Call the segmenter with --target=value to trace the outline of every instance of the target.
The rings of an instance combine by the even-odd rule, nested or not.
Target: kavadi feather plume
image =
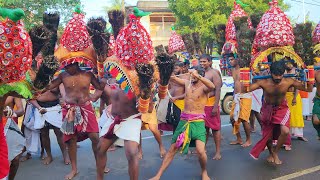
[[[101,17],[97,18],[90,18],[87,24],[87,29],[92,41],[95,51],[99,58],[100,56],[105,57],[108,53],[108,48],[110,35],[109,34],[105,32],[106,25],[106,21]]]
[[[113,30],[115,40],[117,38],[118,34],[122,27],[124,27],[124,13],[122,11],[118,10],[110,10],[108,13],[109,21],[111,25]]]

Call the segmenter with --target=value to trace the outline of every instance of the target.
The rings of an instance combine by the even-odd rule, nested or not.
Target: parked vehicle
[[[220,100],[220,106],[222,110],[224,113],[229,115],[231,110],[233,98],[234,86],[234,82],[232,77],[230,76],[222,76],[222,80],[223,84],[221,89]],[[221,74],[220,62],[220,59],[218,58],[213,58],[212,62],[212,67],[219,70]]]

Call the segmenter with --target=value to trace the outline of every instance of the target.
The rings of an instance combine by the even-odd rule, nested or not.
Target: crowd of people
[[[195,145],[202,170],[202,179],[209,179],[206,169],[207,154],[205,148],[211,129],[216,148],[213,159],[218,160],[222,158],[220,149],[221,137],[220,100],[219,96],[222,84],[221,75],[218,70],[212,68],[212,58],[205,54],[200,57],[200,66],[188,68],[189,64],[177,61],[169,83],[168,101],[167,108],[159,108],[159,102],[150,109],[148,113],[142,115],[136,110],[136,99],[128,100],[121,90],[114,89],[114,78],[104,78],[99,82],[93,74],[81,70],[77,63],[67,66],[66,71],[57,77],[43,94],[36,99],[28,101],[25,109],[21,99],[9,96],[6,100],[3,120],[4,124],[9,124],[6,135],[9,148],[10,172],[9,176],[12,180],[19,166],[19,161],[25,161],[31,158],[32,154],[40,152],[44,165],[49,165],[53,160],[49,133],[51,128],[54,132],[66,165],[71,164],[72,170],[65,179],[72,179],[78,172],[76,159],[77,141],[87,138],[91,139],[93,152],[96,158],[98,179],[102,179],[104,173],[108,173],[110,169],[106,167],[106,152],[118,138],[124,141],[126,155],[128,159],[131,177],[137,177],[139,160],[142,159],[141,142],[141,128],[147,124],[151,126],[157,124],[154,129],[150,128],[159,143],[160,156],[164,158],[159,171],[153,179],[159,179],[180,148],[182,153],[190,153],[189,147]],[[229,144],[234,145],[238,144],[248,148],[253,143],[250,137],[250,116],[256,112],[252,110],[255,90],[262,89],[264,93],[257,101],[261,104],[261,113],[256,114],[262,130],[262,138],[253,148],[250,154],[254,159],[258,158],[260,153],[268,147],[270,154],[268,162],[278,164],[282,163],[278,156],[278,152],[285,145],[289,145],[291,150],[291,135],[296,136],[303,141],[307,141],[302,134],[297,135],[290,125],[303,122],[302,111],[292,111],[290,107],[295,108],[299,103],[294,104],[294,100],[287,97],[291,87],[304,91],[312,91],[313,85],[309,84],[307,88],[300,82],[291,78],[283,78],[284,74],[292,69],[291,63],[285,64],[281,61],[272,64],[270,68],[272,79],[259,80],[251,85],[249,90],[244,91],[248,94],[237,99],[237,94],[241,92],[243,88],[239,82],[238,60],[232,54],[228,54],[231,64],[235,67],[232,73],[235,83],[234,101],[230,121],[234,127],[233,132],[237,139]],[[167,153],[161,141],[160,131],[173,131],[172,143]],[[91,103],[101,98],[100,105],[104,107],[99,120]],[[114,115],[121,115],[123,119],[117,131],[110,131],[113,121],[117,121]],[[317,112],[318,107],[316,95],[315,100],[313,122],[315,129],[320,125]],[[24,137],[14,132],[9,127],[18,129],[18,118],[23,116],[22,130]],[[165,123],[157,120],[158,113],[166,113],[167,118],[172,114],[172,120]],[[67,125],[68,118],[86,122],[84,126]],[[241,138],[239,130],[242,121],[246,136],[245,142]],[[191,129],[184,139],[179,135],[187,129]],[[79,128],[76,135],[68,133],[74,127]],[[90,84],[94,85],[96,92],[89,94]],[[20,142],[19,147],[12,143],[14,137],[16,142]],[[320,73],[316,77],[316,81],[320,82]],[[273,140],[278,142],[273,148]],[[300,119],[291,118],[299,115]],[[16,123],[7,123],[12,120]],[[168,107],[169,103],[174,108]],[[179,106],[179,100],[183,101]],[[154,124],[152,119],[156,119]],[[276,138],[274,134],[279,134]]]
[[[122,27],[125,18],[122,11],[116,10],[109,12],[109,21],[112,26],[115,43],[105,35],[106,21],[102,18],[91,18],[87,24],[84,21],[84,15],[78,6],[60,39],[60,44],[56,43],[58,36],[49,38],[53,50],[60,67],[55,77],[43,78],[48,83],[41,89],[33,88],[33,96],[26,98],[20,85],[11,90],[21,94],[1,93],[1,111],[3,115],[0,125],[0,178],[14,179],[19,167],[20,162],[26,161],[39,152],[44,165],[50,165],[54,159],[51,151],[50,130],[54,132],[64,160],[64,165],[71,165],[71,171],[63,178],[72,179],[78,174],[77,155],[78,142],[90,139],[96,164],[97,180],[102,180],[110,170],[107,166],[107,152],[116,149],[115,145],[123,146],[128,163],[128,173],[131,180],[139,179],[139,162],[143,157],[141,131],[146,129],[152,132],[159,146],[159,155],[163,160],[159,170],[152,180],[159,180],[178,152],[185,154],[192,153],[198,155],[202,180],[209,180],[207,169],[207,154],[206,145],[212,134],[215,146],[213,160],[222,160],[221,135],[220,95],[223,82],[221,72],[217,69],[212,68],[212,57],[202,52],[193,65],[167,53],[158,51],[155,58],[150,36],[140,22],[141,17],[150,14],[134,8],[127,26]],[[283,164],[278,155],[281,148],[291,150],[291,135],[303,141],[307,141],[303,134],[304,116],[308,119],[312,118],[312,123],[320,138],[320,73],[316,70],[314,79],[309,75],[305,81],[298,78],[296,71],[304,64],[294,52],[286,47],[282,49],[283,44],[279,39],[271,42],[271,46],[264,49],[267,53],[257,53],[251,68],[254,76],[261,76],[265,78],[244,78],[244,52],[235,50],[242,41],[236,41],[235,32],[230,32],[222,49],[222,58],[228,63],[234,82],[234,92],[230,118],[235,138],[229,145],[239,145],[246,149],[254,144],[250,134],[256,131],[255,118],[261,127],[261,139],[255,144],[249,154],[256,160],[265,149],[269,151],[268,162],[277,165]],[[44,68],[42,55],[50,49],[43,43],[32,57],[34,71],[47,75],[53,72],[49,67]],[[24,27],[19,20],[14,21],[9,17],[0,25],[0,34],[5,32],[2,27],[8,28],[5,37],[12,41],[10,27],[22,31]],[[303,111],[301,94],[313,91],[315,82],[316,93],[312,113],[307,108]],[[277,0],[272,0],[270,10],[271,14],[263,17],[260,26],[264,27],[265,18],[285,14],[277,7]],[[186,49],[180,37],[174,32],[170,52]],[[173,133],[170,147],[166,150],[161,137],[162,131],[169,131]],[[59,22],[58,14],[45,14],[52,26],[56,33]],[[228,22],[233,24],[233,15],[247,16],[235,2],[236,8]],[[251,61],[251,52],[263,49],[258,47],[262,41],[257,41],[249,51]],[[254,64],[269,64],[269,67],[256,72]],[[42,27],[30,32],[40,32],[37,36],[44,39],[42,31],[47,27]],[[93,102],[100,101],[99,113],[93,108]],[[241,123],[245,133],[245,140],[240,133]],[[9,53],[15,53],[19,50],[7,48]],[[21,129],[18,121],[18,117],[23,117]],[[259,30],[256,36],[261,38],[259,34],[267,31]],[[24,108],[22,96],[27,100]],[[195,147],[196,151],[192,152],[188,147]],[[245,22],[241,30],[248,28]],[[269,61],[262,63],[258,58]],[[236,31],[230,25],[229,30]],[[319,65],[320,59],[316,59],[317,65]],[[273,45],[278,47],[274,52]],[[41,79],[37,76],[34,81]],[[29,87],[37,83],[30,83]],[[18,37],[15,33],[12,37]]]

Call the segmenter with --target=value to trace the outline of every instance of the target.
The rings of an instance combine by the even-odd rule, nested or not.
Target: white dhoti
[[[260,113],[261,107],[262,107],[262,103],[263,89],[259,89],[252,91],[252,106],[251,106],[253,111]]]
[[[139,113],[122,120],[121,121],[119,124],[115,124],[114,127],[112,134],[116,135],[119,138],[124,140],[133,141],[140,143],[140,135],[142,123],[141,118],[140,119],[141,114]],[[109,131],[109,128],[112,132],[111,126],[115,123],[115,118],[111,116],[105,116],[107,117],[106,121],[101,129],[100,133],[99,134],[100,137],[105,137]]]
[[[8,160],[11,161],[22,152],[23,149],[26,144],[26,141],[21,131],[16,123],[10,118],[9,117],[4,128],[4,134],[5,134],[8,147]]]
[[[59,104],[57,105],[52,107],[46,108],[44,108],[48,111],[44,114],[41,114],[38,109],[35,110],[34,115],[35,119],[34,128],[37,129],[41,129],[45,126],[45,122],[46,122],[60,129],[62,125],[62,110],[60,105]]]
[[[104,136],[100,134],[102,134],[102,129],[107,122],[108,122],[108,118],[111,118],[111,115],[105,111],[107,111],[107,109],[104,111],[103,112],[98,122],[99,128],[99,133],[100,137]],[[115,141],[114,145],[123,147],[124,145],[124,140],[120,138],[119,138]]]
[[[24,133],[26,141],[26,148],[28,152],[34,153],[38,152],[39,148],[41,147],[40,138],[40,131],[34,128],[35,118],[34,113],[36,109],[33,105],[29,104],[28,104],[26,108],[26,110],[23,122],[25,126]]]

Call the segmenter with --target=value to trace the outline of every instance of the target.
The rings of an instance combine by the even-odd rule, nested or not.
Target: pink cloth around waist
[[[200,119],[204,119],[205,118],[205,114],[191,114],[183,112],[182,111],[180,118],[181,116],[181,120],[187,121],[191,121]]]

